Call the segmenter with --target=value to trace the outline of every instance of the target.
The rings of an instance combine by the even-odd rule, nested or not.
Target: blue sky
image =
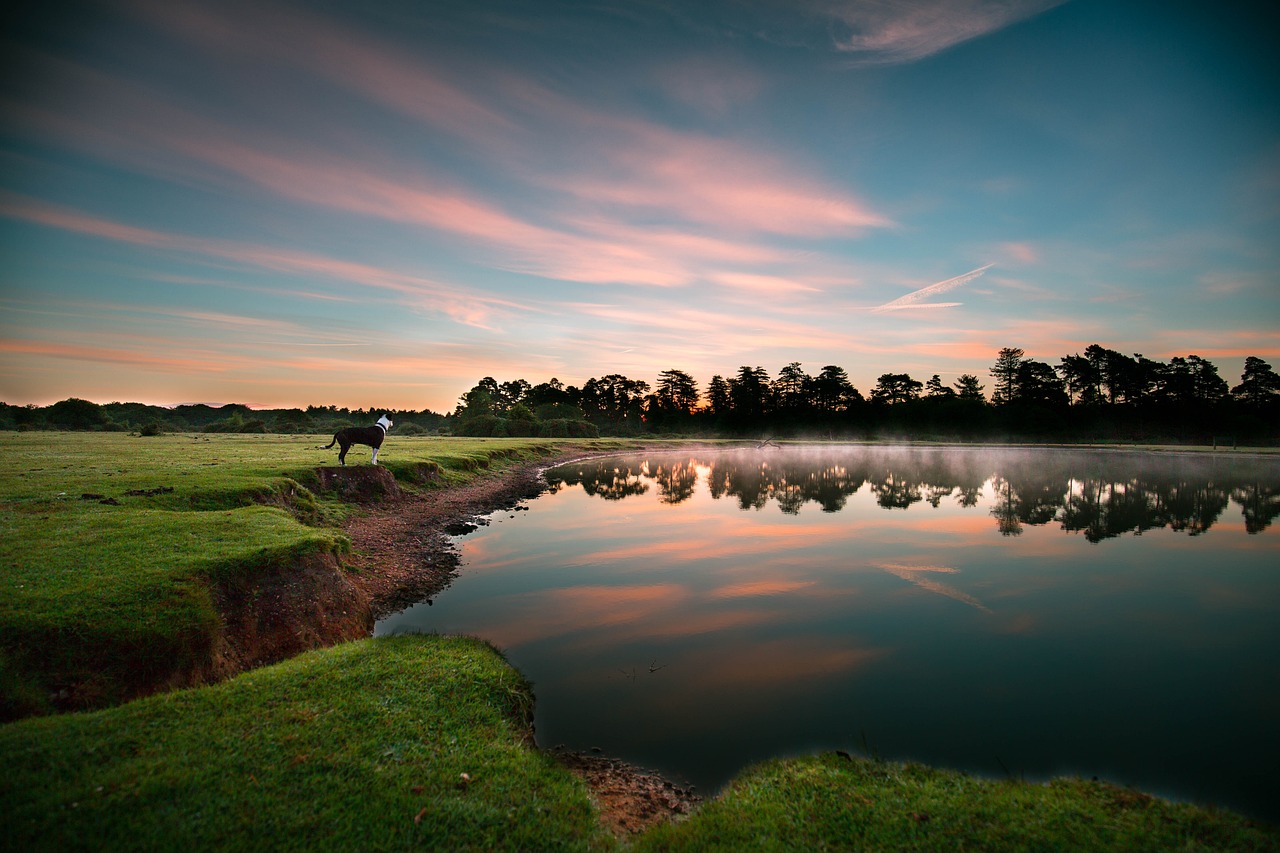
[[[1035,0],[626,2],[246,3],[130,0],[57,6],[16,18],[5,31],[0,138],[0,400],[44,404],[75,395],[100,402],[243,402],[258,406],[341,405],[446,410],[481,377],[574,383],[613,372],[652,382],[662,369],[681,368],[703,383],[744,366],[841,365],[865,394],[883,372],[983,376],[1004,345],[1052,363],[1093,343],[1158,359],[1194,353],[1214,361],[1233,385],[1248,354],[1280,364],[1280,114],[1265,6]]]

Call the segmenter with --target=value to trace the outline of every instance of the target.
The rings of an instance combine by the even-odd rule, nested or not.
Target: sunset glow
[[[1214,360],[1233,385],[1246,356],[1280,360],[1280,282],[1277,249],[1280,131],[1273,50],[1257,22],[1192,3],[1016,2],[805,3],[593,4],[364,4],[85,2],[28,12],[6,27],[0,162],[0,401],[44,405],[73,396],[105,402],[373,406],[445,412],[482,376],[580,385],[593,376],[621,374],[652,383],[660,371],[677,367],[705,383],[742,365],[841,365],[864,395],[884,372],[984,376],[1001,346],[1052,362],[1094,343],[1160,360],[1193,352]]]

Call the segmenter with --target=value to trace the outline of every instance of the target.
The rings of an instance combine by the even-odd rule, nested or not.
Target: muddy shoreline
[[[342,528],[352,542],[352,552],[341,560],[353,585],[369,598],[375,620],[441,593],[457,575],[460,556],[451,538],[475,528],[478,519],[501,510],[509,510],[542,493],[547,487],[540,473],[546,468],[576,457],[568,456],[527,463],[491,473],[487,472],[467,483],[420,493],[404,493],[364,505]]]

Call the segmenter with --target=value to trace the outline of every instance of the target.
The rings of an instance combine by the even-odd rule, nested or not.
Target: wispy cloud
[[[962,303],[924,303],[920,301],[930,297],[959,287],[980,276],[994,265],[989,264],[955,277],[930,285],[872,309],[873,313],[878,313],[915,308],[933,308],[954,307]]]
[[[395,292],[409,298],[418,308],[442,312],[457,322],[488,329],[494,314],[529,308],[502,298],[485,296],[455,288],[426,278],[398,271],[297,250],[174,234],[125,224],[0,190],[0,215],[46,226],[130,244],[180,253],[199,255],[284,273],[319,276]]]
[[[854,64],[889,64],[915,61],[938,53],[963,42],[991,33],[1059,5],[1066,0],[815,0],[812,8],[834,22],[832,40],[835,48],[848,56]]]

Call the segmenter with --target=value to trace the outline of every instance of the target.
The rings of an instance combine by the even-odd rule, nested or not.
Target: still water
[[[960,448],[900,449],[861,447],[660,453],[583,461],[548,471],[549,492],[460,540],[465,568],[444,594],[378,623],[376,634],[410,631],[475,634],[491,640],[534,683],[539,744],[600,751],[684,780],[709,795],[750,761],[835,748],[930,763],[994,777],[1094,776],[1179,799],[1227,805],[1274,821],[1280,818],[1272,793],[1280,746],[1280,457]]]

